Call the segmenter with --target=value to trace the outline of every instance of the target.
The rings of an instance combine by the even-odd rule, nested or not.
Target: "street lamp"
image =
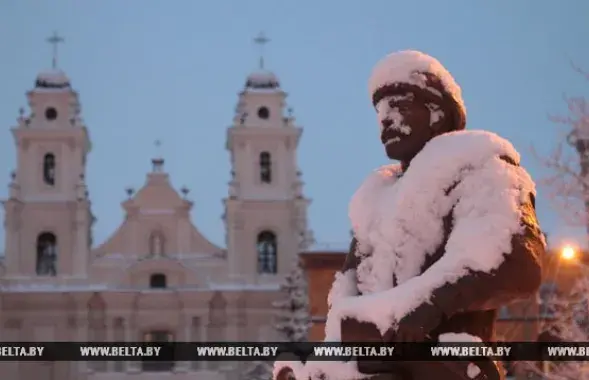
[[[561,250],[560,254],[561,258],[565,259],[566,260],[573,260],[576,256],[577,253],[575,248],[573,246],[569,245],[565,245]]]

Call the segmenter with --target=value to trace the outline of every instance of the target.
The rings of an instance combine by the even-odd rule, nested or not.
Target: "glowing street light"
[[[563,259],[567,260],[571,260],[575,258],[576,256],[576,249],[573,247],[569,245],[567,245],[563,247],[560,253],[560,255]]]

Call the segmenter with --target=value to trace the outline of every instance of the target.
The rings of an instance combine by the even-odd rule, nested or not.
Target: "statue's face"
[[[396,90],[381,99],[375,106],[379,124],[381,141],[389,158],[402,161],[409,161],[418,153],[429,140],[435,136],[444,118],[444,114],[435,96],[429,96],[421,91],[400,91]]]

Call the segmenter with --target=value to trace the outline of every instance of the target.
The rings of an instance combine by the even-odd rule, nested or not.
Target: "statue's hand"
[[[398,323],[387,330],[383,337],[384,343],[399,342],[418,342],[425,341],[431,331],[435,329],[439,324],[443,316],[442,312],[435,305],[428,303],[424,303],[401,319]]]

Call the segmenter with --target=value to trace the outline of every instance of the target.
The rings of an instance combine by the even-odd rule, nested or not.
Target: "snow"
[[[450,96],[452,96],[461,109],[462,113],[466,115],[466,111],[460,88],[454,80],[452,76],[440,63],[437,59],[418,51],[406,50],[389,54],[376,65],[369,80],[369,96],[372,97],[376,90],[386,85],[397,83],[406,83],[415,85],[428,90],[436,95],[440,95],[438,90],[426,86],[425,78],[422,73],[430,73],[440,78],[443,86]]]
[[[0,291],[10,293],[26,293],[53,292],[57,293],[64,292],[98,292],[102,291],[119,292],[127,292],[150,291],[153,289],[141,287],[130,287],[102,284],[66,284],[44,283],[23,283],[19,284],[13,284],[0,286]],[[196,291],[200,292],[221,291],[246,291],[275,292],[279,290],[279,286],[274,284],[208,284],[204,288],[197,285],[190,285],[173,287],[175,291]]]
[[[360,252],[372,251],[371,255],[363,259],[357,269],[356,286],[363,296],[355,297],[352,273],[337,277],[330,295],[330,306],[326,326],[326,341],[340,341],[340,321],[344,316],[375,324],[382,334],[397,321],[421,304],[428,301],[433,291],[446,283],[452,283],[471,270],[488,272],[499,266],[511,249],[511,236],[520,232],[520,206],[527,198],[529,193],[535,194],[535,185],[525,170],[502,161],[498,156],[507,156],[519,163],[519,155],[508,141],[492,133],[483,131],[460,131],[442,135],[432,139],[413,160],[408,171],[399,179],[400,165],[383,166],[370,175],[351,199],[349,213],[355,235],[361,246]],[[443,239],[442,218],[450,212],[454,204],[454,227],[445,248],[446,254],[422,275],[418,275],[427,255],[433,253]],[[444,192],[458,182],[457,186],[447,196]],[[393,277],[397,278],[397,286],[393,287]]]
[[[276,361],[273,370],[273,379],[276,379],[280,372],[285,368],[290,368],[296,379],[319,379],[323,377],[324,380],[346,380],[365,379],[370,376],[359,372],[358,373],[356,361],[352,360],[347,362],[342,362],[330,361],[328,362],[311,360],[304,363],[297,361]]]
[[[472,379],[476,378],[481,372],[481,369],[477,365],[473,363],[469,363],[469,364],[467,367],[467,376]]]
[[[397,131],[405,135],[410,135],[412,130],[410,126],[404,123],[404,116],[400,113],[399,108],[395,106],[391,107],[390,102],[395,97],[385,97],[376,105],[377,117],[379,122],[378,123],[380,127],[380,132],[382,133],[384,127],[383,124],[383,120],[388,120],[393,121],[389,128]]]
[[[55,69],[42,72],[37,75],[36,82],[36,87],[49,88],[58,88],[69,87],[70,83],[68,78],[63,71]]]
[[[212,283],[208,285],[209,290],[222,291],[277,291],[281,288],[276,284],[229,284],[231,283],[225,284],[212,284]]]
[[[449,343],[453,342],[462,343],[482,343],[482,338],[466,333],[445,333],[439,335],[438,340],[440,342]],[[476,378],[482,371],[480,367],[473,363],[469,363],[467,367],[467,376],[472,379]]]
[[[402,101],[412,101],[416,97],[414,93],[410,92],[403,95],[393,95],[384,97],[375,105],[378,124],[380,128],[379,134],[383,133],[385,119],[393,123],[387,128],[397,131],[407,136],[411,134],[412,130],[410,126],[405,123],[403,114],[401,113],[397,104]],[[430,126],[433,125],[444,117],[444,113],[439,104],[431,103],[427,103],[426,106],[430,112]],[[400,137],[394,137],[386,143],[400,141]]]
[[[430,127],[439,121],[444,117],[444,113],[443,110],[441,110],[439,105],[434,103],[428,103],[426,105],[430,111]]]
[[[308,289],[305,274],[302,268],[299,260],[297,260],[291,272],[285,277],[284,283],[279,287],[285,295],[285,298],[275,302],[273,306],[277,309],[277,316],[275,326],[276,330],[289,342],[302,342],[306,341],[308,337],[308,333],[311,323],[308,300]]]
[[[267,71],[258,71],[250,74],[247,78],[246,83],[246,87],[250,88],[259,89],[273,89],[279,87],[279,83],[278,79],[274,73]]]
[[[344,242],[342,241],[340,242],[315,242],[309,246],[305,253],[317,253],[322,254],[326,253],[339,254],[344,254],[348,251],[349,247],[349,241]]]
[[[106,284],[62,284],[40,283],[29,283],[25,284],[19,284],[0,286],[0,291],[7,293],[36,293],[55,292],[59,293],[64,292],[92,292],[112,290]]]
[[[344,273],[340,272],[336,272],[334,281],[330,290],[328,294],[327,301],[329,307],[331,307],[334,303],[343,298],[351,296],[358,295],[358,290],[356,282],[356,270],[349,270]]]
[[[438,342],[450,343],[454,342],[459,343],[482,343],[482,339],[480,337],[476,336],[466,333],[443,333],[438,336]]]
[[[248,368],[245,370],[241,379],[248,380],[267,380],[272,372],[272,367],[269,363],[262,361],[256,361],[249,364]]]
[[[587,326],[589,319],[589,267],[581,265],[581,272],[570,289],[559,288],[554,284],[546,284],[541,289],[543,300],[541,307],[543,314],[550,316],[542,327],[543,331],[541,335],[548,335],[551,339],[547,337],[542,339],[548,341],[552,339],[567,342],[587,342],[589,338],[589,333]],[[586,362],[579,361],[559,362],[549,368],[553,379],[572,379],[585,380],[589,379]]]

